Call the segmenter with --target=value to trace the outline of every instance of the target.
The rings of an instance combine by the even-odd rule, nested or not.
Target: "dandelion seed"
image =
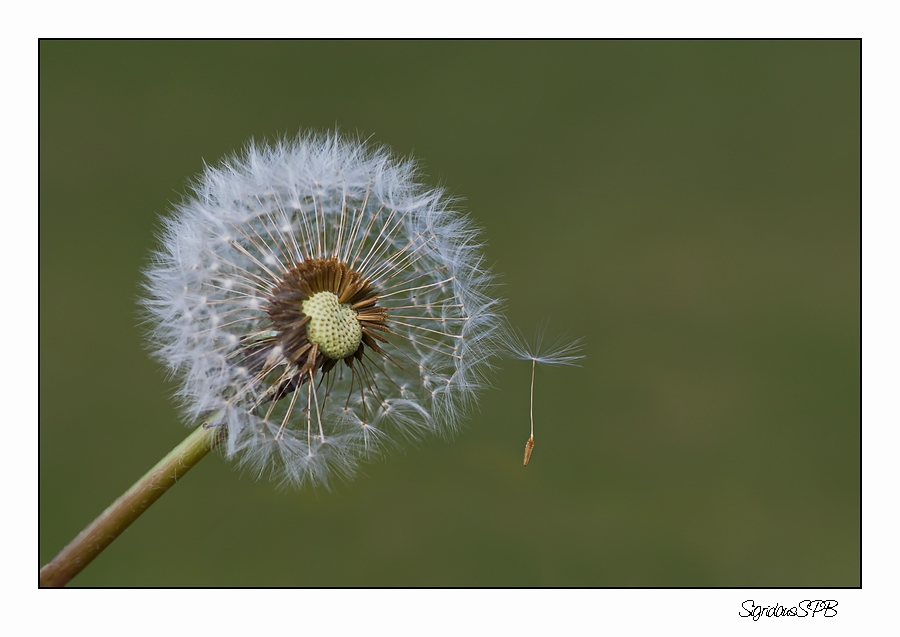
[[[561,365],[578,366],[578,361],[584,358],[581,352],[583,345],[582,338],[567,343],[560,339],[548,346],[544,345],[546,325],[539,329],[533,344],[529,344],[522,336],[512,330],[504,335],[504,344],[507,350],[516,358],[532,361],[532,368],[530,394],[530,436],[525,445],[524,460],[523,466],[528,466],[535,445],[534,434],[534,388],[536,365],[539,363],[549,365]]]
[[[476,232],[464,216],[452,210],[442,192],[419,185],[412,163],[395,161],[388,152],[331,134],[303,136],[267,147],[254,144],[217,167],[207,167],[194,188],[194,196],[178,206],[165,225],[161,248],[149,269],[145,305],[152,326],[151,341],[156,354],[180,380],[179,395],[190,423],[212,419],[224,428],[224,450],[258,475],[266,473],[291,484],[328,484],[331,475],[351,476],[360,462],[406,440],[454,430],[475,399],[501,328],[497,300],[490,295],[493,277],[484,265]]]

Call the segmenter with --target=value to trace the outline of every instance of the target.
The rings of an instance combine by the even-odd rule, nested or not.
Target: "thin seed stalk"
[[[50,562],[40,569],[39,582],[40,587],[60,587],[65,585],[83,569],[109,545],[133,522],[215,446],[219,427],[204,425],[199,427],[169,453],[91,523]]]

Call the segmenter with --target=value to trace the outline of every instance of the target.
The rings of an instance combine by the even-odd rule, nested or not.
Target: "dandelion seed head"
[[[165,219],[160,248],[147,271],[145,306],[154,353],[178,379],[178,393],[189,425],[208,421],[224,427],[226,455],[236,458],[255,475],[268,475],[290,484],[329,484],[333,476],[351,477],[361,463],[407,441],[454,431],[475,401],[503,327],[496,298],[492,296],[493,276],[484,263],[476,230],[441,192],[419,184],[412,162],[396,160],[388,151],[331,133],[286,139],[271,145],[250,144],[244,152],[206,169],[193,186],[193,193]]]

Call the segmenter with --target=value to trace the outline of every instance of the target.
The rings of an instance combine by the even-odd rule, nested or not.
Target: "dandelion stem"
[[[199,427],[168,454],[90,524],[51,561],[40,570],[39,583],[41,587],[60,587],[65,585],[83,569],[121,534],[133,522],[215,446],[219,428],[205,424]]]

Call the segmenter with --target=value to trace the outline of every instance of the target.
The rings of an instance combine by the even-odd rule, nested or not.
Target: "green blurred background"
[[[452,444],[436,438],[365,468],[365,475],[330,491],[286,491],[255,481],[218,456],[205,459],[79,576],[73,586],[860,586],[860,44],[856,42],[118,42],[45,41],[40,43],[40,563],[46,562],[127,487],[187,434],[169,397],[174,386],[146,353],[135,302],[161,215],[203,167],[255,139],[337,126],[420,159],[429,183],[447,185],[484,230],[488,258],[501,276],[510,320],[528,334],[549,316],[551,333],[586,337],[584,367],[538,369],[535,412],[537,445],[529,468],[520,466],[528,428],[529,363],[504,362],[476,413]]]

